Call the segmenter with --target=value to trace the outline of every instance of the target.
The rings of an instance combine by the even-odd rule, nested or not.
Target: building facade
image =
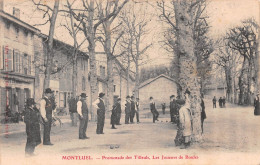
[[[0,104],[1,110],[1,115],[7,110],[6,108],[10,109],[13,112],[20,112],[23,110],[25,101],[27,98],[34,97],[35,93],[34,86],[35,82],[34,53],[34,46],[37,36],[40,32],[39,30],[20,20],[19,17],[19,10],[14,8],[14,15],[9,14],[0,9],[0,59],[0,86],[1,100]]]

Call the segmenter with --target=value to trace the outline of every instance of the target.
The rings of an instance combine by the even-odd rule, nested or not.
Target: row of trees
[[[224,70],[225,75],[225,79],[227,87],[227,97],[229,101],[240,104],[252,104],[252,94],[257,92],[258,86],[258,74],[257,76],[258,71],[257,62],[258,57],[257,47],[258,49],[257,39],[257,35],[258,25],[254,19],[247,19],[243,21],[242,20],[241,24],[227,31],[226,35],[217,41],[218,48],[216,52],[214,62],[220,67]],[[238,99],[236,98],[238,94]]]
[[[73,67],[73,74],[72,81],[73,95],[76,96],[77,92],[77,58],[79,50],[87,45],[90,65],[90,88],[91,92],[90,101],[91,102],[98,97],[97,85],[97,77],[96,46],[99,44],[103,46],[104,53],[106,54],[107,72],[107,76],[105,79],[107,85],[106,92],[108,100],[107,104],[109,109],[112,107],[113,101],[113,76],[114,62],[115,58],[120,59],[123,63],[126,62],[127,73],[127,82],[129,82],[129,76],[131,66],[134,64],[135,72],[135,88],[134,93],[138,96],[139,78],[139,66],[142,65],[141,61],[146,52],[152,45],[151,43],[144,44],[143,40],[147,34],[147,25],[150,20],[146,15],[145,10],[140,9],[143,5],[138,5],[140,10],[135,7],[138,2],[136,1],[122,0],[124,1],[114,0],[99,1],[97,0],[83,0],[79,1],[73,0],[68,0],[64,1],[56,0],[52,2],[32,0],[32,1],[39,11],[42,11],[43,17],[46,21],[40,25],[49,25],[49,34],[45,44],[47,49],[45,62],[43,71],[45,75],[44,84],[44,88],[49,87],[50,77],[53,72],[54,64],[53,59],[55,55],[53,47],[54,33],[56,29],[55,23],[57,22],[57,17],[62,17],[61,25],[73,39],[73,47],[71,59]],[[129,83],[127,83],[127,94],[129,94]],[[144,11],[141,15],[140,11]],[[92,110],[92,118],[94,118]],[[51,3],[54,3],[52,7]]]

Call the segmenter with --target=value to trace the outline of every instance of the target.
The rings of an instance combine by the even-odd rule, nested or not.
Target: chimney
[[[4,0],[0,0],[0,10],[2,10],[3,12],[4,8]]]
[[[19,19],[20,19],[20,9],[13,7],[13,16],[14,16]]]

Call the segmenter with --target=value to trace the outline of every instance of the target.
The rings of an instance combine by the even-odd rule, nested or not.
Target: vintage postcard
[[[0,165],[58,165],[113,164],[124,165],[137,164],[170,165],[174,164],[187,165],[260,165],[260,159],[260,67],[259,46],[260,0],[0,0],[0,144]]]

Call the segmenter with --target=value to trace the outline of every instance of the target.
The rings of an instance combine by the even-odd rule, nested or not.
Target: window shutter
[[[19,54],[20,58],[20,73],[22,73],[23,75],[24,71],[23,58],[23,53],[21,53]]]
[[[3,49],[1,49],[0,54],[0,69],[4,69],[4,56]]]
[[[20,65],[20,60],[19,51],[18,50],[14,50],[14,68],[15,72],[19,73],[20,72],[20,68],[19,63]]]
[[[28,75],[31,75],[31,57],[32,56],[28,55]]]
[[[13,64],[14,66],[13,59],[13,53],[11,49],[10,50],[8,46],[5,46],[4,50],[5,62],[5,70],[8,71],[13,71],[13,67],[14,69]]]

